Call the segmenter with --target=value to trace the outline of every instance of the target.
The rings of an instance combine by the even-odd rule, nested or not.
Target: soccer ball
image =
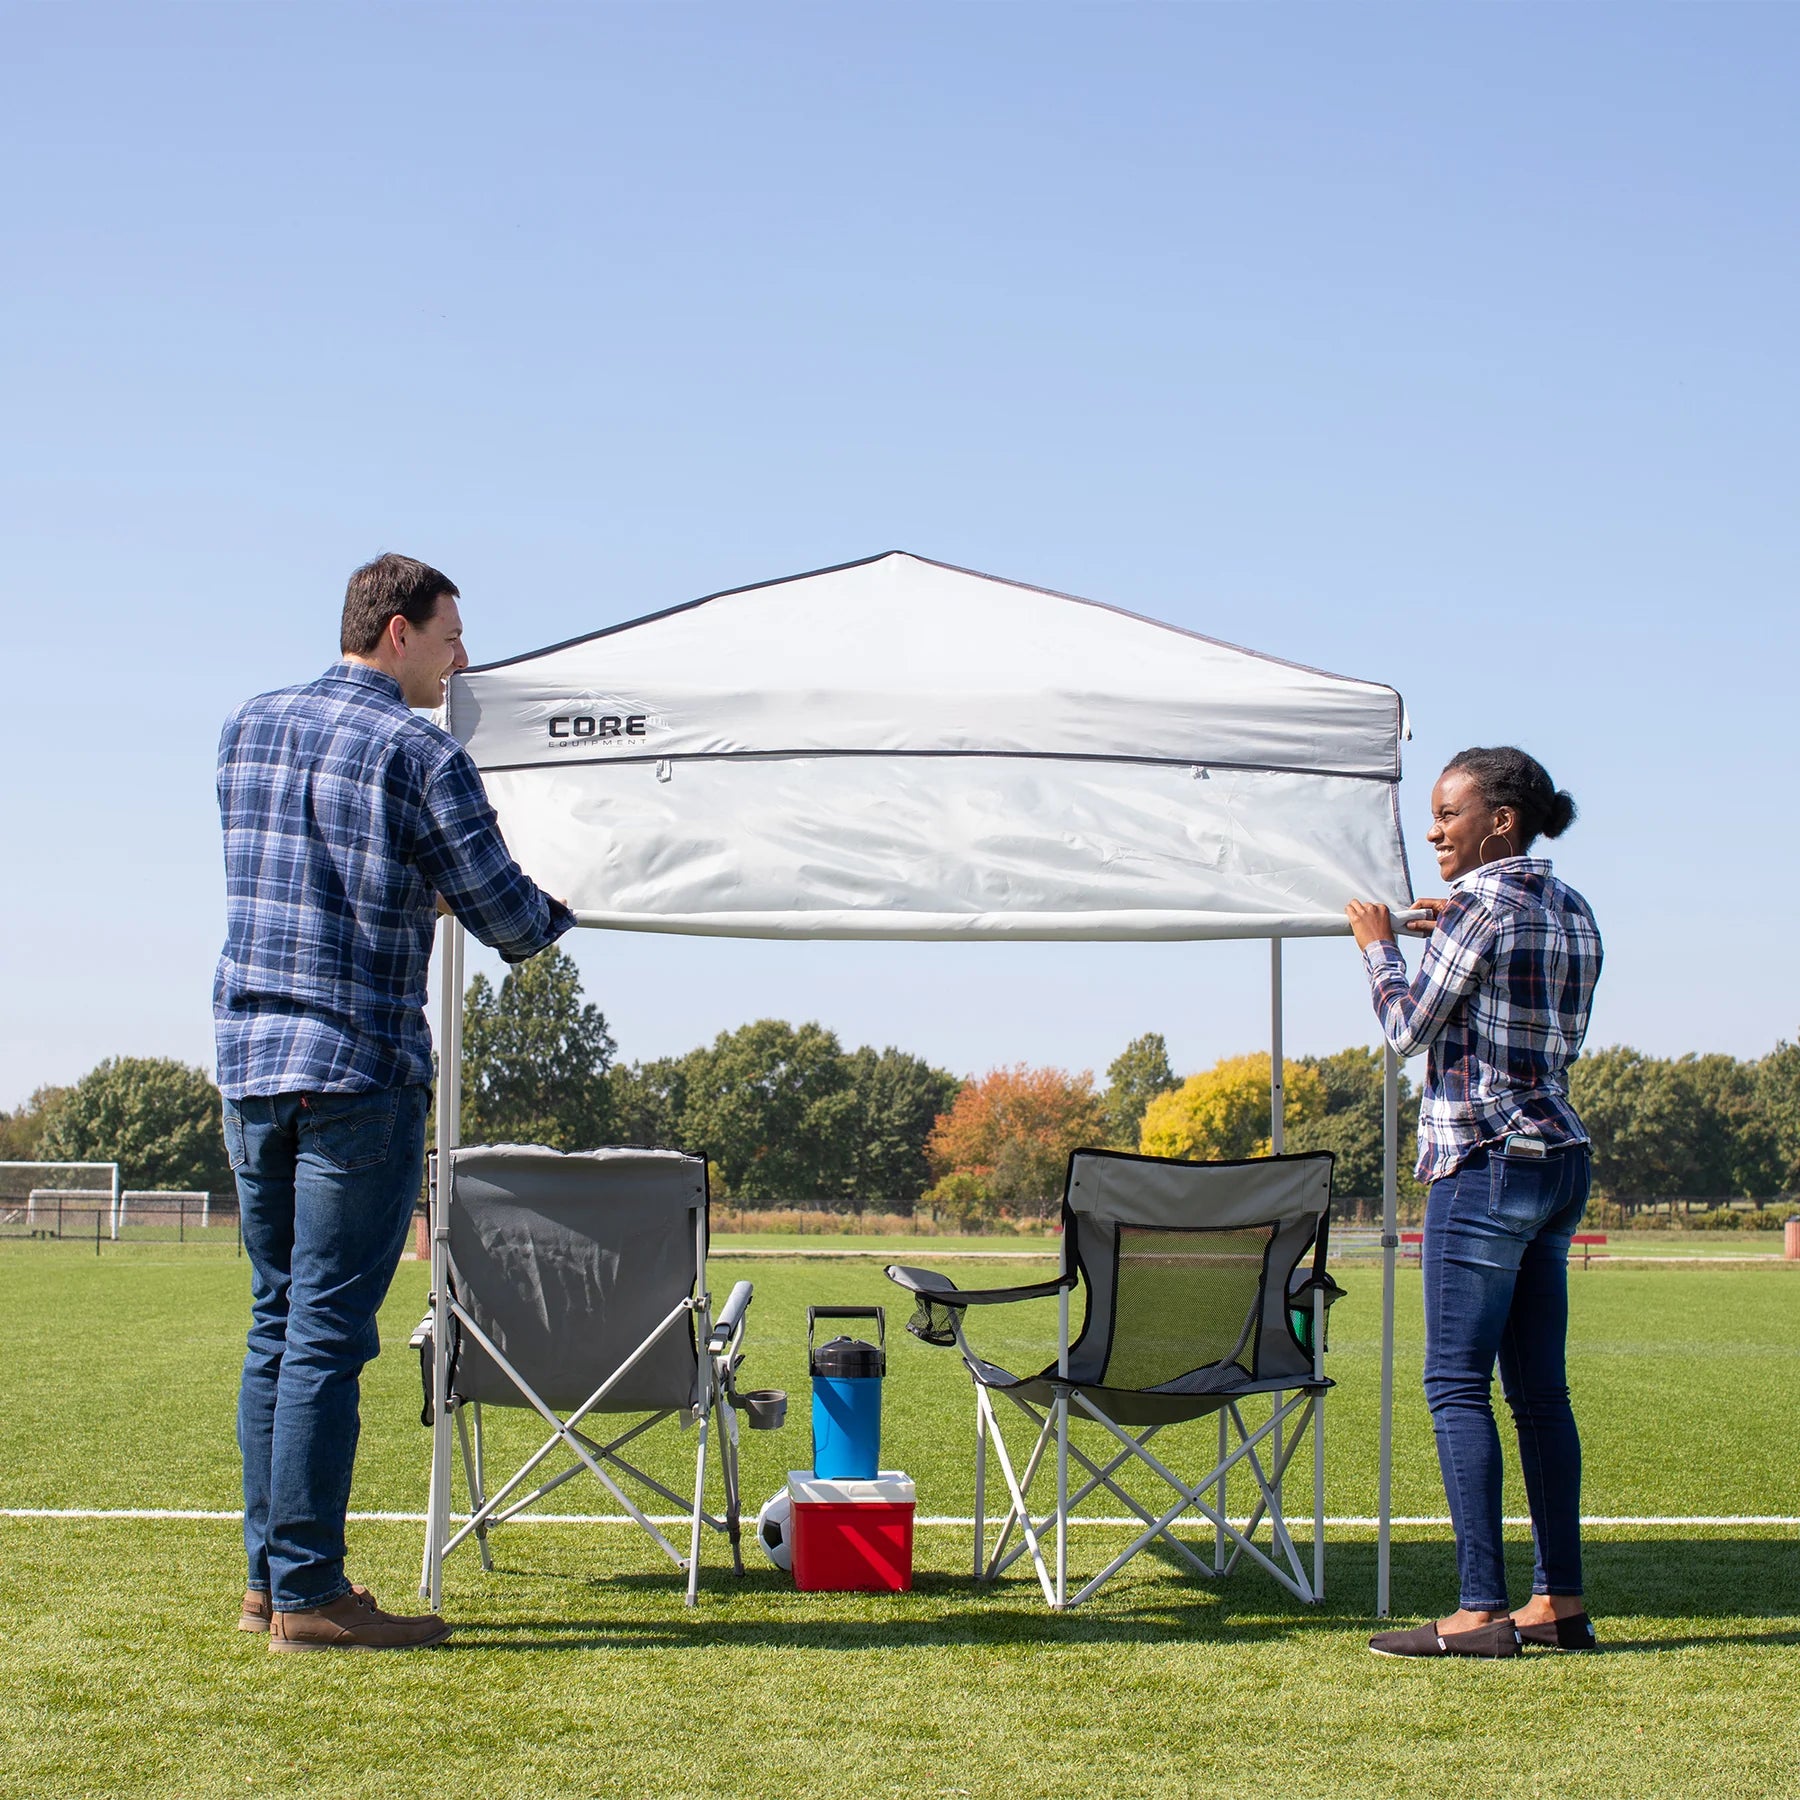
[[[773,1566],[784,1572],[792,1571],[792,1545],[791,1504],[788,1492],[785,1487],[763,1504],[757,1516],[755,1538]]]

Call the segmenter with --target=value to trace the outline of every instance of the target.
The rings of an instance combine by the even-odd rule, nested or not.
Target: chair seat
[[[1209,1416],[1236,1400],[1252,1395],[1279,1392],[1324,1392],[1334,1385],[1331,1381],[1254,1379],[1247,1377],[1228,1385],[1201,1392],[1164,1392],[1109,1388],[1095,1384],[1069,1383],[1069,1393],[1086,1395],[1116,1423],[1133,1426],[1174,1424]],[[1047,1407],[1054,1403],[1057,1384],[1052,1373],[1020,1378],[990,1363],[970,1364],[971,1373],[984,1387],[1010,1392],[1031,1404]],[[1077,1407],[1070,1416],[1081,1418]]]
[[[636,1388],[626,1387],[587,1408],[587,1416],[631,1416],[660,1412],[691,1413],[699,1403],[698,1356],[692,1376],[678,1366],[673,1382],[664,1376],[659,1387],[642,1380]],[[453,1404],[480,1403],[503,1409],[534,1410],[530,1399],[504,1377],[501,1371],[484,1356],[478,1365],[470,1358],[458,1354],[451,1358],[449,1393]],[[433,1318],[429,1312],[408,1339],[408,1347],[418,1353],[423,1397],[422,1424],[432,1424],[433,1362]],[[545,1404],[565,1412],[584,1403],[596,1383],[583,1387],[567,1381],[548,1383],[530,1390]],[[481,1378],[469,1379],[472,1370]]]

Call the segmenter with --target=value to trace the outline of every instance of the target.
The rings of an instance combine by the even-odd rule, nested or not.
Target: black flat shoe
[[[1512,1657],[1520,1653],[1520,1634],[1509,1619],[1501,1619],[1465,1632],[1441,1634],[1434,1622],[1413,1628],[1376,1634],[1369,1641],[1369,1650],[1376,1655],[1405,1658],[1451,1656],[1490,1658]]]
[[[1595,1632],[1588,1615],[1583,1612],[1538,1624],[1515,1625],[1522,1644],[1540,1646],[1562,1651],[1593,1651],[1599,1648]]]

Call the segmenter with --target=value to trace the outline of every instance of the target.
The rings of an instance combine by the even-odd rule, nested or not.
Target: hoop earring
[[[1505,847],[1505,855],[1510,856],[1517,854],[1512,848],[1510,834],[1503,832],[1490,832],[1484,836],[1478,849],[1478,861],[1483,863],[1487,861],[1485,850],[1486,843],[1497,836]]]

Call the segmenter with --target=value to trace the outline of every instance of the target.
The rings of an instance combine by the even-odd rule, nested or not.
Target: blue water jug
[[[820,1307],[808,1308],[809,1371],[812,1379],[813,1473],[821,1479],[873,1479],[879,1473],[882,1387],[885,1370],[885,1316],[882,1307]],[[816,1320],[871,1317],[877,1322],[878,1342],[874,1345],[842,1335],[815,1346]]]

